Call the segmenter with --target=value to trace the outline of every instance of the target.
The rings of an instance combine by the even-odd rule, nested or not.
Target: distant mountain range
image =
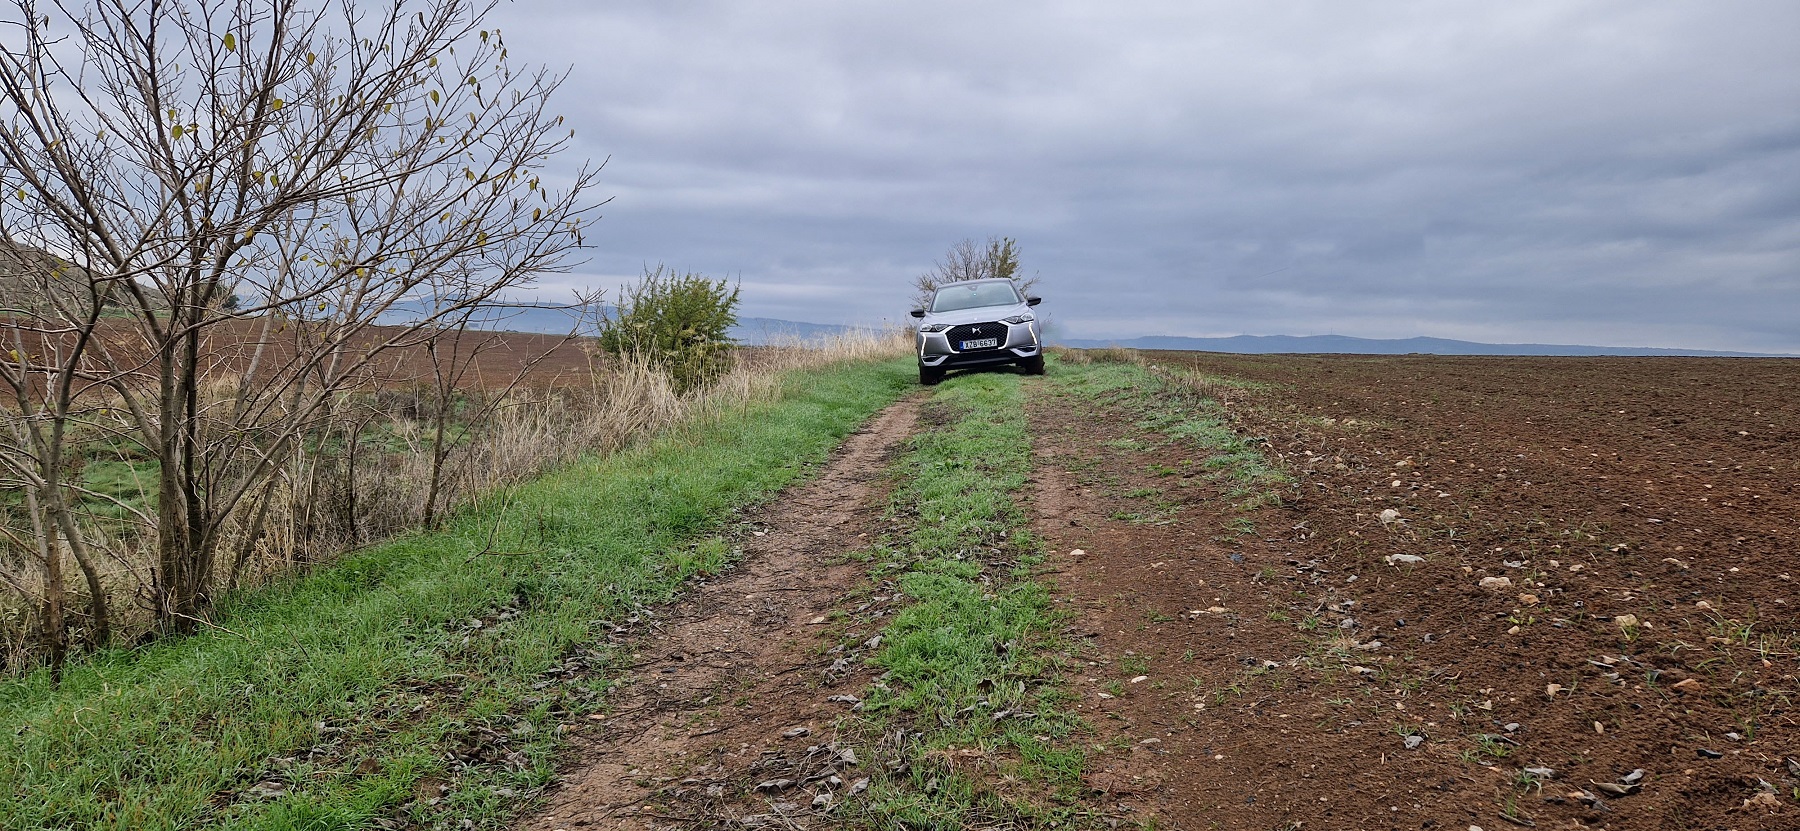
[[[1241,335],[1228,337],[1143,336],[1127,339],[1048,338],[1054,344],[1074,348],[1100,348],[1112,346],[1149,350],[1206,351],[1245,354],[1353,354],[1386,355],[1413,354],[1537,356],[1683,356],[1706,357],[1800,357],[1792,355],[1641,347],[1611,347],[1553,344],[1491,344],[1438,338],[1372,339],[1336,335],[1286,336]],[[741,318],[730,334],[746,345],[761,345],[783,340],[810,340],[868,328],[755,317]],[[520,306],[499,311],[477,324],[477,328],[552,334],[568,333],[576,321],[567,310],[546,306]]]
[[[471,323],[473,328],[486,330],[561,335],[583,327],[573,311],[563,307],[520,304],[485,310]],[[762,345],[782,341],[818,339],[867,328],[830,324],[822,324],[755,317],[744,317],[729,332],[738,342],[748,345]],[[419,318],[427,308],[422,302],[406,302],[398,305],[384,320],[396,323]]]
[[[1207,351],[1246,354],[1354,354],[1387,355],[1410,354],[1539,356],[1686,356],[1709,357],[1796,357],[1800,356],[1682,349],[1638,347],[1611,347],[1551,344],[1491,344],[1427,337],[1400,339],[1370,339],[1336,335],[1294,336],[1240,336],[1204,338],[1171,336],[1147,336],[1117,340],[1079,339],[1055,339],[1061,345],[1076,348],[1100,348],[1112,346],[1149,350]]]

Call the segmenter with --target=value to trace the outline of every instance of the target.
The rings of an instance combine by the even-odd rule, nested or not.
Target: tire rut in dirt
[[[803,828],[814,797],[825,788],[807,780],[820,771],[842,773],[830,787],[842,793],[856,778],[854,758],[833,745],[832,726],[846,706],[827,700],[835,693],[859,688],[870,673],[852,650],[829,650],[836,629],[827,620],[866,575],[862,566],[841,556],[870,543],[885,502],[884,479],[887,463],[916,426],[918,399],[906,399],[886,409],[846,441],[816,478],[787,490],[746,521],[742,560],[722,574],[695,583],[685,598],[663,609],[643,609],[627,642],[636,656],[609,713],[573,740],[572,762],[541,812],[517,825],[525,830],[707,826],[738,819],[772,801],[788,799]]]

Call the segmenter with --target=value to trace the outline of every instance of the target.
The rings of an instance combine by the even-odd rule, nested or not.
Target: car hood
[[[926,314],[920,321],[921,325],[937,324],[952,325],[997,321],[1007,317],[1030,312],[1030,308],[1026,303],[997,306],[985,306],[947,312],[935,312]]]

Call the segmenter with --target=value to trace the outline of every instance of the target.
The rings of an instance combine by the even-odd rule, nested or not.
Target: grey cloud
[[[594,155],[611,155],[604,186],[617,198],[592,236],[591,280],[606,285],[648,261],[743,279],[747,314],[829,322],[899,320],[910,280],[957,238],[1015,235],[1065,335],[1338,333],[1800,351],[1800,124],[1800,4],[1542,0],[1538,2],[1002,3],[668,2],[507,5],[502,22],[514,54],[574,68],[561,103]]]

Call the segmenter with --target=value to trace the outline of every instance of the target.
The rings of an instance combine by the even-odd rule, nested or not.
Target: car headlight
[[[1035,317],[1029,313],[1023,313],[1002,319],[1009,324],[1020,324],[1034,321]]]
[[[920,327],[919,331],[926,333],[935,333],[942,332],[950,328],[950,324],[928,324]]]

